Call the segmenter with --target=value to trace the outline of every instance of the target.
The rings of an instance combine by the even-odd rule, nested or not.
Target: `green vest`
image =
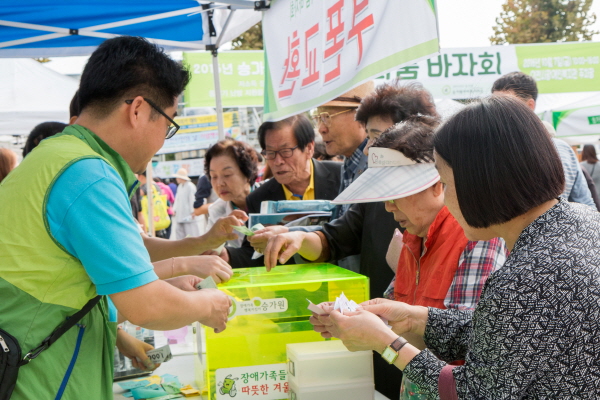
[[[86,128],[75,125],[66,128],[64,132],[52,138],[44,140],[0,185],[0,292],[2,296],[0,303],[0,326],[18,339],[24,355],[34,348],[68,317],[83,307],[96,293],[96,289],[79,260],[68,253],[51,235],[47,219],[46,206],[51,188],[60,175],[74,162],[88,158],[100,158],[119,172],[128,190],[133,191],[135,177],[123,159],[99,138]],[[28,399],[35,400],[59,398],[66,399],[112,399],[113,358],[116,332],[115,323],[108,322],[108,302],[104,298],[95,308],[40,356],[21,368],[12,400]]]

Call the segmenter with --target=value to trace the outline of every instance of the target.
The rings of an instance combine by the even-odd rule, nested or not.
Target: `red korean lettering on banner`
[[[341,72],[341,55],[340,53],[344,45],[344,40],[342,36],[341,40],[337,38],[344,33],[344,23],[342,20],[342,11],[344,4],[344,0],[339,0],[327,10],[327,17],[329,21],[329,29],[326,35],[326,43],[331,43],[330,47],[326,48],[324,52],[324,59],[326,60],[337,56],[336,67],[325,74],[325,84],[340,76]]]
[[[356,38],[358,45],[359,54],[358,61],[357,65],[359,65],[362,59],[363,51],[363,34],[374,26],[374,21],[373,14],[370,14],[364,17],[360,22],[356,22],[358,18],[357,18],[368,6],[370,0],[365,0],[361,1],[357,0],[353,0],[354,6],[353,18],[352,27],[349,31],[348,36],[348,40],[349,42],[355,38]]]
[[[297,30],[293,32],[291,39],[288,36],[288,54],[284,64],[285,70],[282,80],[280,85],[284,85],[286,81],[291,81],[291,87],[278,92],[279,99],[291,96],[295,87],[297,78],[300,76],[300,70],[298,67],[300,59],[300,53],[299,48],[300,44],[300,40],[298,36],[298,32]]]
[[[309,43],[310,39],[316,37],[319,31],[319,24],[317,23],[305,32],[305,62],[306,68],[308,72],[308,76],[302,80],[302,84],[301,87],[305,87],[310,85],[318,81],[320,77],[320,73],[317,68],[317,49],[315,48],[309,49]]]

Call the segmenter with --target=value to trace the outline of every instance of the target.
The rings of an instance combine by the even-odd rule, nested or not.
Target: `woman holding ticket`
[[[374,349],[396,366],[430,398],[493,399],[526,398],[598,398],[600,394],[600,366],[598,362],[600,321],[600,215],[589,207],[560,199],[565,180],[559,155],[539,118],[518,100],[507,97],[493,96],[466,107],[441,127],[435,137],[436,167],[445,186],[445,204],[471,240],[501,236],[511,253],[504,265],[490,276],[475,311],[444,310],[379,299],[362,304],[363,310],[344,314],[326,309],[330,316],[314,316],[310,320],[324,337],[340,337],[350,350]],[[407,333],[421,335],[429,348],[422,351],[411,345],[401,336]],[[464,365],[454,367],[445,363],[464,358]],[[393,329],[388,329],[379,317],[386,318]]]
[[[229,138],[225,138],[209,148],[205,156],[205,172],[211,182],[212,186],[219,197],[217,201],[210,205],[208,212],[208,220],[207,229],[211,228],[219,218],[230,215],[235,210],[241,210],[247,212],[246,197],[257,187],[256,180],[258,173],[258,157],[256,152],[249,144]],[[238,238],[226,242],[229,247],[239,248],[244,240],[245,233],[238,231]]]

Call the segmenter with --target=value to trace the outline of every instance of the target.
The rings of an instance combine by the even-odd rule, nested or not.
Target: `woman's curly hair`
[[[378,139],[373,143],[372,147],[388,148],[402,152],[407,157],[419,163],[426,163],[434,161],[433,152],[434,147],[433,144],[434,132],[440,122],[439,118],[427,115],[412,115],[384,131]]]
[[[365,125],[370,117],[380,116],[381,117],[389,117],[393,123],[397,123],[412,115],[422,114],[423,115],[439,116],[436,110],[435,103],[430,93],[418,82],[401,82],[395,79],[395,81],[378,86],[372,94],[364,98],[357,110],[355,119]]]
[[[250,185],[254,184],[258,175],[258,156],[256,151],[247,143],[235,140],[231,138],[226,138],[226,139],[219,141],[208,149],[205,155],[205,173],[210,181],[210,163],[212,158],[224,155],[227,155],[235,160],[242,173],[247,179]]]

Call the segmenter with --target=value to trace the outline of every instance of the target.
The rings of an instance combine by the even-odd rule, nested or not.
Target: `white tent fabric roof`
[[[68,122],[69,114],[69,104],[78,87],[78,82],[74,79],[60,74],[45,67],[33,59],[0,59],[0,109],[0,135],[27,135],[38,123],[50,121]]]

